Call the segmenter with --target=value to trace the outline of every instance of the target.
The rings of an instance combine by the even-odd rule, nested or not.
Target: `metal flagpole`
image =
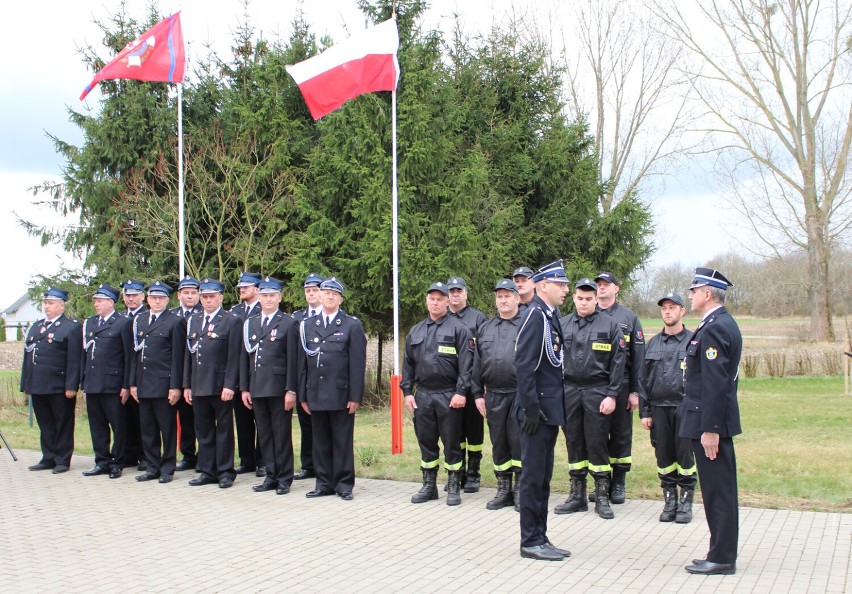
[[[396,104],[397,94],[395,88],[392,92],[392,264],[393,286],[393,325],[394,339],[393,343],[394,359],[394,374],[391,379],[392,454],[403,454],[403,437],[402,433],[403,411],[403,396],[400,384],[401,380],[399,333],[400,320],[399,301],[399,254],[398,231],[398,195],[397,172],[397,108]]]
[[[178,83],[177,101],[178,103],[178,150],[179,184],[178,193],[179,203],[178,207],[179,231],[178,247],[179,259],[179,279],[183,278],[185,274],[184,264],[185,254],[184,189],[183,139],[182,126],[182,83]]]

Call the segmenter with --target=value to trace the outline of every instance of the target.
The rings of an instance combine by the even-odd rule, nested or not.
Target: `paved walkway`
[[[173,484],[137,483],[135,469],[117,480],[79,474],[92,465],[92,457],[75,456],[70,472],[60,475],[26,470],[39,459],[36,452],[21,451],[15,464],[4,450],[0,454],[0,586],[3,592],[370,592],[578,592],[590,590],[618,592],[843,592],[852,590],[851,559],[852,515],[751,509],[741,509],[741,549],[736,576],[688,576],[682,567],[692,558],[705,556],[708,534],[700,505],[691,525],[661,524],[657,519],[661,505],[658,501],[631,501],[615,508],[617,518],[607,522],[590,513],[549,517],[549,534],[555,545],[569,548],[575,555],[564,563],[523,560],[518,555],[518,515],[512,510],[488,511],[483,508],[495,490],[463,496],[463,505],[450,509],[442,500],[414,506],[408,502],[417,484],[359,479],[351,503],[332,496],[308,501],[304,496],[312,481],[296,481],[290,495],[254,494],[249,487],[259,481],[241,475],[232,489],[187,486],[192,473],[178,473]]]

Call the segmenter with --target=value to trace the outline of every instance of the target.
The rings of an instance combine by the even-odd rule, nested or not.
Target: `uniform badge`
[[[708,347],[705,352],[706,358],[709,360],[714,360],[718,357],[718,352],[716,348],[712,347]]]
[[[622,339],[621,337],[620,341],[620,345],[623,350],[626,346],[626,343],[623,337]]]
[[[61,325],[61,323],[62,322],[58,321],[56,322],[55,323],[55,324],[57,327]]]
[[[643,331],[642,330],[638,330],[636,334],[637,339],[641,341],[644,337]]]
[[[339,326],[341,325],[342,321],[339,317],[335,322],[336,325]]]
[[[54,335],[53,333],[49,333],[48,335],[48,339],[47,341],[48,343],[52,343],[53,341]]]
[[[554,344],[553,347],[554,352],[558,352],[559,348],[559,344]]]

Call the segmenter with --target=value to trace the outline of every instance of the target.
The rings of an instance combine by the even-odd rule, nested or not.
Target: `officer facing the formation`
[[[643,382],[647,398],[640,398],[640,416],[643,427],[650,431],[651,442],[655,450],[659,477],[664,494],[664,508],[660,516],[660,522],[690,523],[692,517],[692,500],[697,479],[691,440],[678,437],[681,421],[680,406],[683,400],[683,371],[686,352],[692,333],[684,327],[682,319],[685,312],[683,298],[673,293],[669,293],[658,300],[664,325],[663,331],[652,338],[646,345]],[[682,487],[679,500],[677,486]]]
[[[112,479],[121,477],[124,464],[126,437],[125,406],[121,403],[128,399],[131,362],[134,356],[131,323],[129,319],[115,313],[115,304],[119,297],[119,289],[101,283],[92,298],[96,314],[83,322],[83,362],[81,386],[86,395],[86,405],[95,460],[94,468],[83,472],[84,477],[106,474]],[[112,429],[112,448],[110,448],[111,436]]]
[[[183,457],[176,467],[177,472],[194,469],[197,463],[197,456],[196,439],[192,406],[186,402],[185,398],[180,398],[177,405],[178,419],[180,430],[180,442],[178,446]],[[192,314],[203,311],[199,301],[199,280],[186,276],[178,282],[177,296],[180,304],[169,311],[187,321]]]
[[[128,395],[123,401],[125,409],[126,442],[125,453],[125,467],[138,465],[138,470],[144,471],[146,466],[142,443],[139,410],[139,403]],[[142,280],[135,279],[129,279],[121,284],[122,292],[122,300],[127,310],[122,314],[132,322],[127,327],[128,332],[132,332],[132,323],[135,316],[148,312],[143,303],[145,284]]]
[[[43,293],[43,306],[45,318],[31,327],[26,338],[22,367],[20,390],[29,397],[40,430],[41,460],[28,468],[33,471],[52,469],[53,474],[65,473],[69,468],[74,446],[74,427],[76,396],[80,381],[80,363],[82,355],[82,329],[79,322],[63,315],[68,296],[66,291],[50,286]]]
[[[616,408],[616,396],[622,384],[625,361],[625,341],[619,325],[609,316],[596,309],[597,284],[585,277],[575,285],[574,303],[576,311],[560,320],[565,341],[564,366],[566,424],[564,428],[568,452],[571,489],[569,498],[554,509],[557,514],[571,513],[588,510],[586,495],[586,477],[590,471],[595,481],[595,511],[603,519],[613,519],[614,515],[609,503],[611,469],[607,446],[607,438],[610,433],[610,416]]]
[[[296,323],[290,315],[280,312],[278,308],[281,301],[281,282],[267,276],[259,285],[261,314],[247,319],[243,325],[243,348],[241,352],[240,378],[241,396],[244,404],[254,412],[263,459],[266,463],[267,474],[262,484],[253,486],[255,493],[275,490],[278,495],[289,493],[293,475],[292,413],[297,400],[297,352],[298,344]]]
[[[365,383],[366,357],[366,337],[360,320],[342,310],[344,287],[334,276],[321,283],[322,313],[300,323],[299,375],[302,382],[299,393],[300,405],[311,415],[313,438],[313,458],[316,474],[315,488],[307,493],[305,497],[312,498],[336,494],[343,500],[352,500],[355,477],[354,458],[354,433],[355,413],[363,399]]]
[[[448,311],[449,292],[446,284],[437,281],[429,287],[425,299],[428,317],[411,328],[406,338],[401,386],[407,410],[412,413],[415,431],[421,453],[422,489],[411,498],[412,504],[438,499],[437,480],[440,453],[438,445],[439,436],[444,449],[444,465],[448,472],[447,505],[461,504],[459,473],[463,463],[463,454],[460,446],[463,414],[467,395],[471,388],[471,375],[473,362],[472,335],[468,327]]]
[[[462,456],[462,465],[460,475],[460,483],[465,493],[473,493],[479,491],[481,479],[480,469],[484,439],[484,419],[477,409],[474,398],[466,398],[466,403],[463,415],[461,440]],[[457,277],[451,277],[447,282],[449,293],[449,310],[452,316],[456,317],[469,329],[471,336],[475,337],[479,327],[487,321],[487,317],[481,312],[467,305],[468,297],[465,278]],[[465,465],[465,454],[467,458]]]
[[[536,294],[523,316],[516,344],[515,364],[518,389],[512,413],[521,424],[521,457],[523,470],[520,476],[520,557],[560,562],[571,555],[569,551],[554,547],[547,535],[547,517],[554,458],[554,450],[560,426],[565,425],[564,392],[562,374],[564,341],[557,308],[564,303],[569,287],[562,260],[558,260],[540,268],[532,278],[536,283]]]
[[[497,492],[494,498],[486,504],[486,509],[494,510],[509,506],[519,510],[518,488],[521,469],[520,433],[517,419],[510,414],[517,390],[515,371],[515,346],[521,319],[519,311],[519,295],[514,282],[508,279],[498,281],[494,289],[497,315],[480,326],[476,336],[472,380],[472,391],[477,408],[487,420],[491,439],[494,470],[497,478]],[[513,487],[513,473],[515,478]]]
[[[615,504],[623,504],[626,498],[626,475],[630,470],[632,462],[633,411],[639,408],[639,399],[643,395],[642,377],[645,345],[643,329],[637,316],[630,310],[615,301],[621,284],[612,272],[600,272],[596,278],[598,307],[614,319],[621,327],[626,345],[626,357],[623,381],[616,400],[616,408],[611,417],[608,443],[609,461],[612,466],[611,502]]]
[[[311,416],[300,406],[296,407],[301,434],[300,461],[302,470],[294,476],[295,481],[316,477],[312,452],[312,437]],[[326,279],[315,273],[310,273],[304,280],[303,287],[307,308],[295,311],[292,315],[297,324],[320,313],[322,308],[320,284]]]
[[[685,393],[681,409],[682,420],[679,436],[691,439],[699,476],[706,517],[710,532],[710,543],[706,559],[695,560],[686,569],[690,574],[735,574],[738,542],[738,499],[736,465],[733,437],[741,433],[740,418],[737,400],[738,370],[742,348],[742,338],[738,325],[724,307],[727,287],[733,286],[719,271],[707,268],[696,268],[689,295],[693,312],[703,317],[688,344],[684,375]]]
[[[167,310],[171,288],[162,281],[157,281],[147,287],[149,312],[139,314],[132,320],[132,332],[135,355],[132,359],[130,375],[130,391],[134,401],[139,403],[143,448],[146,461],[146,472],[136,477],[137,481],[143,482],[158,479],[160,483],[171,483],[176,464],[176,443],[177,435],[176,405],[181,396],[181,380],[184,369],[184,351],[186,339],[186,331],[183,319],[173,314]]]
[[[236,475],[234,467],[234,395],[238,388],[239,377],[240,351],[243,347],[242,338],[242,323],[239,317],[222,309],[224,285],[216,280],[204,279],[199,286],[203,311],[192,316],[187,323],[186,357],[183,376],[184,398],[193,406],[198,444],[198,464],[199,476],[189,481],[191,487],[218,483],[220,488],[228,488],[233,485]]]
[[[237,446],[240,462],[235,470],[237,474],[256,472],[256,476],[263,477],[266,473],[262,460],[262,455],[259,443],[256,439],[256,426],[253,411],[246,407],[239,395],[233,402],[233,413],[236,424]],[[259,273],[251,272],[241,272],[237,285],[241,302],[231,308],[230,312],[236,315],[243,322],[253,316],[259,314],[261,308],[258,296],[258,286],[262,278]]]
[[[519,307],[522,314],[535,295],[535,284],[532,279],[535,273],[528,267],[522,266],[514,270],[512,275],[512,279],[517,288],[520,301]]]

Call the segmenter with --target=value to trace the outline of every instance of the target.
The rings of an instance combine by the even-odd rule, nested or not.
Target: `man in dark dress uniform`
[[[354,431],[355,413],[363,399],[365,382],[366,358],[366,338],[361,322],[341,309],[345,286],[332,276],[321,284],[323,310],[320,315],[302,321],[300,325],[299,378],[304,384],[299,391],[300,404],[312,417],[313,453],[316,475],[316,487],[305,495],[309,498],[338,494],[342,500],[352,500],[355,479],[354,458]]]
[[[162,281],[156,281],[147,288],[149,311],[138,315],[133,320],[132,331],[135,356],[132,360],[130,386],[131,395],[139,404],[143,446],[146,463],[146,472],[136,477],[137,481],[144,482],[156,479],[165,484],[171,482],[176,464],[176,441],[177,437],[176,404],[181,395],[186,334],[184,320],[166,310],[172,289]]]
[[[569,551],[555,547],[547,537],[547,519],[555,446],[560,426],[565,425],[564,392],[562,374],[564,342],[560,325],[558,307],[564,303],[569,287],[562,260],[557,260],[540,268],[533,277],[537,293],[524,313],[516,344],[515,365],[518,390],[512,412],[521,424],[521,457],[523,470],[520,477],[520,557],[560,562],[571,555]]]
[[[256,492],[275,490],[278,495],[289,493],[293,475],[292,415],[297,399],[297,369],[298,329],[293,317],[278,310],[281,299],[281,282],[267,276],[259,285],[261,314],[246,320],[243,325],[243,348],[241,352],[240,381],[242,401],[254,411],[259,439],[267,472],[263,483],[252,488]]]
[[[300,406],[296,406],[301,435],[300,459],[301,471],[294,476],[295,481],[316,477],[312,452],[312,435],[311,416]],[[320,284],[326,279],[315,273],[310,273],[304,280],[303,286],[307,307],[293,312],[292,316],[298,325],[303,320],[311,318],[320,313],[322,309]]]
[[[703,317],[688,344],[684,375],[685,393],[681,408],[682,420],[679,436],[691,439],[699,476],[705,514],[710,531],[709,549],[705,559],[697,559],[685,568],[690,574],[735,574],[738,542],[738,499],[736,465],[733,437],[741,433],[740,419],[737,399],[738,369],[742,348],[742,338],[738,325],[724,307],[727,287],[733,286],[719,271],[707,268],[697,268],[689,293],[692,311]]]
[[[84,477],[108,474],[110,478],[120,478],[123,469],[126,439],[125,407],[122,403],[129,395],[130,368],[134,353],[129,319],[115,313],[115,304],[119,297],[119,289],[101,283],[92,297],[96,314],[83,323],[83,345],[84,353],[81,386],[86,395],[86,405],[96,465],[91,469],[83,472]],[[110,445],[110,429],[112,429],[112,449]]]
[[[222,309],[224,285],[216,280],[204,279],[199,287],[203,312],[192,315],[188,322],[186,358],[184,368],[184,398],[193,406],[195,418],[198,447],[198,461],[197,468],[202,474],[188,482],[192,486],[218,483],[220,488],[232,487],[236,476],[234,465],[234,429],[233,402],[239,381],[240,352],[242,348],[242,323],[239,317]]]
[[[138,465],[138,470],[144,471],[146,466],[142,443],[139,410],[139,405],[137,401],[130,397],[129,394],[121,400],[125,407],[126,444],[125,449],[125,467]],[[122,292],[122,300],[127,310],[122,315],[129,319],[131,323],[126,327],[132,338],[132,322],[135,316],[147,312],[147,308],[143,305],[145,283],[137,279],[129,279],[121,284]]]
[[[180,438],[179,449],[183,457],[176,467],[176,471],[181,471],[195,469],[197,462],[197,449],[192,406],[184,398],[180,398],[177,405],[178,421],[180,429]],[[203,311],[199,301],[199,281],[194,278],[187,276],[179,281],[177,292],[180,305],[169,311],[187,321],[192,314]]]
[[[79,322],[63,315],[68,296],[66,291],[51,286],[43,293],[43,305],[45,318],[32,326],[27,335],[21,373],[21,391],[29,396],[39,426],[42,457],[38,463],[28,468],[34,471],[51,469],[54,474],[66,472],[69,468],[74,446],[74,423],[77,391],[79,387],[82,351],[82,329]]]

